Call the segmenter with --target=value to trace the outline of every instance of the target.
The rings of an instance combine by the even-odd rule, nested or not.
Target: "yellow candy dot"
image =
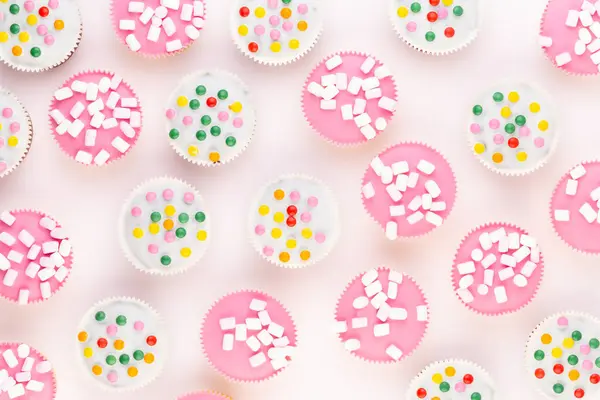
[[[453,0],[442,0],[442,3],[446,6],[451,6],[453,4]]]
[[[211,152],[209,155],[209,160],[213,162],[214,163],[216,163],[220,161],[220,154],[217,152]]]
[[[119,340],[115,340],[114,344],[114,348],[117,350],[121,350],[123,349],[125,344],[123,340],[117,339]]]
[[[197,147],[193,145],[190,145],[188,148],[188,154],[193,157],[195,157],[198,155],[198,151],[199,152]]]
[[[157,223],[152,223],[151,225],[150,223],[148,230],[151,234],[155,235],[159,233],[160,229],[160,225]]]
[[[293,39],[289,41],[289,47],[292,49],[298,49],[300,44],[300,43],[297,39]]]
[[[289,253],[285,252],[281,252],[279,256],[279,259],[280,261],[285,263],[289,261],[290,260],[290,256]]]
[[[21,56],[23,51],[21,47],[19,46],[14,46],[12,49],[12,54],[15,56]]]
[[[295,239],[288,239],[286,243],[286,247],[290,249],[292,249],[296,248],[296,244],[297,244]]]
[[[18,36],[20,42],[25,43],[29,41],[30,37],[29,33],[25,31],[22,31]]]
[[[492,157],[493,162],[497,163],[501,163],[503,160],[503,155],[500,153],[494,153]]]
[[[143,237],[144,233],[142,229],[140,228],[135,228],[133,231],[133,236],[138,239]]]
[[[167,216],[173,216],[176,212],[176,211],[175,207],[171,205],[167,205],[164,211]]]
[[[503,107],[500,113],[503,118],[509,118],[512,114],[512,113],[509,107]]]
[[[9,1],[7,0],[0,0],[1,3],[6,3]]]
[[[177,98],[177,105],[181,107],[184,107],[188,105],[188,101],[187,97],[183,96],[181,96]]]
[[[575,370],[571,370],[568,375],[570,380],[573,381],[575,381],[579,379],[580,375],[579,371]]]
[[[155,358],[153,354],[151,353],[146,353],[144,357],[144,361],[148,364],[149,364],[153,363]]]
[[[170,219],[166,219],[163,224],[163,227],[168,230],[172,230],[174,227],[174,222]]]
[[[536,113],[540,111],[541,107],[540,107],[539,103],[534,102],[530,104],[529,108],[532,113]]]
[[[3,127],[1,123],[0,124],[0,131],[1,131]]]
[[[554,358],[559,358],[561,357],[563,353],[562,349],[561,349],[557,347],[552,350],[551,353]]]
[[[92,370],[93,374],[98,376],[102,374],[102,367],[98,365],[94,365],[92,368]]]
[[[450,366],[445,369],[445,374],[449,377],[453,377],[456,373],[456,371],[454,367]]]
[[[259,18],[263,18],[266,14],[266,12],[264,8],[262,7],[257,7],[255,10],[255,16]]]
[[[440,400],[440,398],[436,396],[437,397],[434,397],[430,400]]]
[[[548,129],[549,125],[549,123],[545,120],[543,120],[538,123],[538,129],[541,131],[546,131]]]
[[[279,239],[281,237],[282,233],[282,231],[278,228],[273,228],[271,232],[271,236],[276,239]]]
[[[277,53],[281,51],[281,44],[278,42],[273,42],[270,46],[271,51],[275,53]]]
[[[563,347],[567,348],[565,349],[569,349],[573,348],[573,347],[575,343],[573,339],[571,338],[565,338],[563,341]]]
[[[398,8],[397,13],[398,17],[403,18],[407,17],[408,15],[408,8],[406,7],[402,6]]]
[[[138,374],[138,369],[135,367],[129,367],[127,371],[128,375],[128,376],[132,377],[132,378],[137,376]]]
[[[301,232],[302,236],[306,239],[310,239],[312,237],[312,233],[311,229],[308,228],[304,228]]]
[[[285,196],[285,192],[283,190],[279,189],[276,189],[274,193],[274,198],[277,200],[282,200],[284,197]]]
[[[522,151],[523,152],[518,152],[516,155],[517,160],[521,162],[527,161],[528,155],[526,152]]]
[[[87,347],[88,348],[85,348],[83,353],[85,358],[91,358],[93,355],[93,350],[91,348]]]
[[[516,92],[510,92],[508,95],[508,100],[513,103],[515,103],[519,101],[520,97],[518,93]]]
[[[280,223],[282,223],[284,221],[285,217],[283,213],[279,212],[275,213],[273,218],[275,222]]]
[[[197,232],[197,239],[200,241],[205,241],[207,238],[207,232],[202,230]]]
[[[543,334],[541,338],[542,345],[543,344],[550,344],[552,341],[552,336],[548,334]]]
[[[248,33],[248,27],[246,25],[242,25],[238,27],[238,34],[241,36],[246,36]]]
[[[32,26],[36,24],[38,19],[37,20],[37,16],[33,14],[30,14],[26,19],[27,23]],[[56,27],[56,22],[58,22],[57,20],[55,23],[55,29]]]
[[[300,257],[303,261],[307,261],[310,257],[310,252],[308,250],[304,250],[300,252]]]
[[[56,30],[60,30],[64,29],[65,23],[64,25],[64,21],[60,20],[56,20],[54,23],[54,27]]]
[[[230,110],[235,113],[237,113],[241,112],[243,108],[241,103],[239,102],[235,102],[229,106]]]
[[[83,331],[80,331],[78,335],[78,339],[80,342],[84,342],[88,340],[88,336],[87,332]]]
[[[191,249],[189,248],[182,248],[180,252],[181,256],[185,258],[189,257],[191,254]]]
[[[269,212],[269,207],[266,205],[261,205],[258,211],[260,215],[264,216],[268,214]]]
[[[4,42],[8,41],[9,37],[9,35],[5,32],[0,32],[0,42],[4,43]]]
[[[280,14],[282,18],[287,19],[291,17],[292,13],[291,9],[286,7],[285,7],[281,10]]]
[[[443,382],[443,376],[441,374],[437,373],[432,376],[432,381],[437,384],[441,384],[439,383]]]
[[[299,31],[306,31],[308,27],[308,25],[306,21],[302,20],[303,21],[299,21],[297,25]]]
[[[481,154],[485,152],[485,145],[481,143],[476,143],[474,146],[474,150],[476,154]]]
[[[19,141],[17,137],[15,136],[10,136],[7,141],[8,146],[12,147],[16,147],[17,146]]]

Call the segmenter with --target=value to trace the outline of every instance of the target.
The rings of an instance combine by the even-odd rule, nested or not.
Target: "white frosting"
[[[4,89],[0,88],[0,163],[6,163],[6,168],[0,168],[0,178],[5,176],[18,166],[27,153],[29,148],[32,134],[30,130],[30,117],[26,111],[15,96]],[[7,108],[11,109],[12,113],[11,117],[4,117],[4,110]],[[9,145],[9,139],[12,137],[16,138],[18,142],[15,146]],[[11,124],[18,124],[18,129],[15,133],[11,131]],[[13,139],[10,139],[12,145]]]

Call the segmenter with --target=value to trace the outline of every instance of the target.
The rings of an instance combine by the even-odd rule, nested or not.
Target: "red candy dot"
[[[49,14],[49,9],[46,7],[44,6],[39,9],[39,15],[42,17],[47,17]]]
[[[429,0],[429,3],[433,6],[438,6],[440,2],[440,0]]]
[[[258,44],[254,42],[252,42],[248,44],[248,50],[253,53],[257,52],[258,50]]]
[[[293,227],[295,226],[297,222],[295,218],[292,216],[290,216],[286,221],[287,226],[289,227]]]
[[[455,31],[454,28],[450,27],[447,27],[444,32],[445,36],[449,38],[453,37],[455,35]]]
[[[600,375],[596,374],[592,374],[589,379],[592,384],[598,384],[600,381]]]
[[[298,210],[296,206],[292,205],[290,205],[287,209],[287,213],[292,216],[297,214]]]
[[[250,12],[249,8],[244,6],[240,8],[239,13],[241,17],[247,17],[250,13]]]
[[[98,338],[97,344],[99,348],[106,348],[108,343],[106,339],[102,338],[100,338],[99,340]]]
[[[535,370],[535,374],[536,378],[541,379],[543,379],[545,377],[545,373],[543,369],[538,368],[538,369]]]
[[[216,98],[212,97],[209,97],[206,102],[207,106],[213,108],[211,107],[215,107],[217,105],[217,101]]]
[[[148,336],[146,340],[146,342],[149,346],[153,346],[156,345],[157,341],[156,337],[154,336]]]
[[[465,374],[463,378],[463,382],[466,384],[472,384],[474,380],[473,376],[469,374]]]
[[[555,374],[562,374],[564,371],[564,367],[560,364],[556,364],[555,366],[554,364],[553,370]]]
[[[511,148],[515,148],[519,146],[519,140],[517,138],[513,137],[508,140],[508,146]]]
[[[425,398],[427,395],[427,391],[423,388],[419,388],[417,391],[417,397],[421,399]]]
[[[437,21],[438,17],[438,14],[435,12],[429,12],[427,15],[427,19],[428,21],[433,23],[433,22]]]
[[[585,393],[583,389],[580,388],[575,390],[574,395],[577,398],[583,398]]]

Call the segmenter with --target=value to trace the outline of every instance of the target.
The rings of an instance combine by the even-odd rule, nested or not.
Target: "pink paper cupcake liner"
[[[52,400],[56,397],[56,379],[52,364],[38,351],[24,343],[6,343],[0,343],[0,353],[2,356],[0,359],[0,398],[5,399]]]
[[[214,369],[231,381],[236,382],[259,382],[271,379],[289,366],[295,356],[298,343],[296,326],[288,310],[277,300],[266,293],[254,290],[241,290],[227,295],[215,302],[205,316],[201,330],[201,338],[204,355]]]
[[[512,224],[493,222],[478,227],[469,232],[461,242],[453,263],[451,275],[453,289],[461,302],[468,308],[482,315],[495,316],[516,312],[526,306],[535,298],[543,277],[544,263],[537,241],[524,230]]]
[[[358,358],[375,363],[391,363],[401,361],[412,354],[420,344],[426,333],[429,323],[429,308],[427,299],[418,284],[408,275],[384,267],[380,267],[358,275],[349,283],[337,302],[335,316],[335,330],[339,338],[344,344],[345,349]]]
[[[0,87],[0,178],[5,177],[17,168],[23,161],[29,152],[33,136],[33,130],[31,118],[29,114],[17,97],[8,91]]]
[[[233,400],[232,398],[222,393],[214,391],[205,391],[201,392],[190,393],[179,397],[178,400]]]

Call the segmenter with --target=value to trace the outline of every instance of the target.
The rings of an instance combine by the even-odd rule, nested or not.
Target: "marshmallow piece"
[[[78,102],[74,104],[70,111],[70,115],[74,118],[77,119],[82,114],[85,109],[85,107],[82,103],[78,101]]]
[[[600,200],[600,187],[597,187],[597,188],[591,191],[590,196],[592,199],[592,200],[596,201],[596,202]]]
[[[565,21],[566,26],[571,27],[576,27],[579,21],[579,19],[580,15],[578,11],[574,10],[569,10],[567,16],[566,23]]]
[[[386,354],[395,361],[399,361],[402,358],[403,354],[401,350],[399,348],[392,344],[386,348]]]
[[[382,96],[382,90],[379,88],[374,88],[376,89],[371,89],[366,91],[365,94],[365,98],[368,100],[379,98],[383,97]]]
[[[399,320],[406,320],[408,316],[407,310],[403,308],[401,308],[391,307],[389,311],[389,319],[394,321]]]
[[[552,46],[553,42],[552,38],[551,37],[543,36],[539,36],[538,42],[541,47],[547,48]]]
[[[378,292],[371,300],[371,304],[374,308],[378,310],[381,306],[382,304],[386,303],[386,302],[388,298],[386,294],[382,292]]]
[[[181,9],[180,20],[188,22],[192,20],[193,12],[194,8],[192,4],[183,4]]]
[[[477,270],[473,261],[466,261],[468,262],[461,263],[457,265],[457,269],[460,275],[465,275],[474,273]]]
[[[410,215],[406,218],[407,222],[411,225],[413,225],[420,221],[424,218],[424,214],[422,212],[418,211]]]
[[[469,274],[470,275],[464,275],[459,281],[459,288],[464,289],[469,287],[474,283],[474,279],[473,275]]]
[[[343,62],[341,56],[336,54],[325,62],[326,70],[330,71],[341,65],[342,65]]]
[[[505,229],[502,227],[490,233],[490,238],[493,244],[499,242],[502,237],[506,237],[507,235]]]
[[[352,120],[353,118],[353,106],[350,104],[346,104],[341,107],[341,112],[343,121],[344,120]]]
[[[12,269],[8,269],[5,274],[3,280],[3,285],[8,287],[12,287],[15,282],[17,277],[18,277],[18,273],[16,270]]]
[[[2,254],[0,254],[0,271],[5,271],[9,269],[10,267],[10,261]]]
[[[23,359],[29,356],[30,352],[30,347],[26,344],[20,344],[17,349],[17,354],[19,358]]]
[[[426,305],[420,305],[416,307],[417,321],[419,321],[423,322],[428,320],[428,309]]]
[[[13,246],[16,242],[16,238],[15,238],[10,234],[7,232],[0,232],[0,241],[8,246]]]
[[[498,250],[500,253],[504,253],[508,252],[509,246],[509,244],[508,237],[504,236],[500,238],[500,239],[498,242]]]
[[[344,346],[347,351],[355,351],[359,349],[360,349],[360,341],[357,339],[348,339],[348,340],[344,342]]]
[[[470,289],[460,289],[456,291],[456,292],[460,299],[466,304],[470,303],[475,299],[469,290]]]
[[[581,28],[578,33],[579,39],[585,45],[586,45],[590,44],[593,38],[592,39],[592,35],[589,29],[585,28]]]
[[[473,261],[478,262],[482,261],[483,257],[483,252],[478,248],[474,249],[473,249],[471,253],[471,257]]]
[[[415,172],[411,172],[408,176],[407,187],[410,188],[415,188],[418,182],[419,176],[419,174]]]
[[[581,10],[583,10],[587,11],[592,15],[597,12],[593,4],[586,0],[584,0],[581,6]]]
[[[130,108],[134,108],[138,107],[138,102],[137,98],[133,97],[129,97],[127,98],[121,98],[121,107]]]
[[[265,346],[269,346],[272,344],[273,338],[273,337],[267,330],[263,329],[256,336],[261,343]]]
[[[375,337],[384,337],[389,335],[390,333],[390,325],[387,323],[381,323],[383,324],[378,324],[374,325],[373,332]]]
[[[125,136],[129,138],[134,138],[136,134],[136,133],[133,127],[128,123],[124,121],[121,121],[119,127],[120,125],[120,129]]]
[[[87,84],[86,95],[86,100],[89,101],[95,101],[98,97],[99,87],[97,84],[93,83],[89,83]]]
[[[96,130],[88,129],[90,130],[86,130],[84,145],[88,147],[92,147],[95,146],[96,140],[97,131]]]
[[[520,274],[518,274],[514,276],[513,282],[517,287],[521,287],[522,288],[527,286],[528,282],[527,278],[524,276]]]
[[[369,115],[370,114],[364,113],[359,115],[354,118],[355,124],[356,124],[358,128],[360,128],[370,123],[371,123],[371,119]]]
[[[347,92],[351,94],[356,95],[358,94],[362,87],[362,79],[358,77],[354,76],[355,77],[352,77],[349,83],[347,88]]]
[[[259,318],[246,318],[245,323],[246,326],[248,330],[253,331],[258,331],[262,329],[262,325]]]
[[[386,190],[391,199],[395,202],[397,202],[401,200],[403,195],[402,194],[397,188],[395,184],[391,184],[386,187]]]
[[[201,1],[196,0],[193,4],[194,16],[199,17],[203,17],[204,15],[204,3]]]
[[[18,304],[23,305],[24,305],[28,304],[29,296],[30,291],[26,289],[22,289],[19,291],[18,300]]]
[[[514,250],[519,249],[520,247],[520,237],[519,233],[515,232],[513,232],[508,234],[508,248]]]
[[[392,75],[391,71],[385,66],[382,65],[382,66],[377,67],[374,72],[375,77],[376,77],[381,80]]]
[[[106,102],[106,107],[110,108],[111,109],[115,109],[116,106],[121,97],[119,93],[114,91],[111,91]]]
[[[431,175],[435,170],[435,166],[431,163],[425,160],[420,160],[417,166],[417,169],[423,173],[427,175]]]
[[[8,349],[4,351],[2,355],[6,363],[9,368],[15,368],[19,363],[12,349]]]
[[[347,89],[348,83],[348,79],[347,74],[343,73],[337,73],[336,76],[336,81],[335,85],[340,91],[345,90]]]
[[[62,123],[65,119],[64,115],[57,109],[53,109],[50,113],[50,117],[58,124]]]
[[[95,114],[94,114],[90,121],[90,126],[94,128],[99,128],[102,126],[105,119],[105,115],[103,113],[99,112]]]
[[[416,211],[420,208],[422,204],[422,200],[421,196],[418,195],[414,197],[408,205],[408,209],[412,211]]]
[[[346,321],[335,321],[334,326],[334,333],[344,333],[348,331],[348,325]]]
[[[331,86],[335,86],[337,81],[337,75],[335,74],[329,74],[321,76],[321,85],[324,87]]]
[[[590,57],[593,63],[597,65],[600,64],[600,51],[596,51],[598,52],[593,53]]]
[[[391,282],[391,280],[388,284],[388,289],[387,294],[388,298],[393,300],[397,298],[398,290],[398,284],[395,282]]]
[[[44,361],[37,363],[36,368],[36,370],[37,372],[42,374],[50,372],[52,369],[52,364],[48,361]]]
[[[570,172],[570,175],[572,179],[576,180],[582,177],[586,174],[586,170],[584,166],[582,165],[577,165],[577,166],[573,168]]]
[[[131,114],[130,122],[129,123],[132,127],[137,128],[141,127],[141,112],[136,111],[132,111]]]
[[[120,137],[118,135],[111,143],[112,146],[119,151],[119,152],[124,153],[129,149],[130,145]]]
[[[28,230],[22,229],[18,235],[18,239],[28,248],[30,248],[35,242],[35,238],[27,231]]]
[[[530,249],[535,247],[537,246],[537,242],[536,239],[531,236],[523,234],[522,236],[521,234],[520,241],[521,245],[529,247]]]
[[[381,282],[377,279],[376,281],[365,287],[365,294],[370,298],[374,297],[377,294],[383,290]]]
[[[265,301],[258,299],[252,299],[249,306],[249,309],[255,311],[261,311],[265,310],[267,305],[266,301]]]
[[[250,365],[254,368],[256,368],[260,366],[266,362],[267,360],[265,355],[261,352],[249,358]]]
[[[394,112],[396,107],[397,101],[393,99],[384,96],[379,99],[378,104],[379,107],[390,112]]]
[[[173,21],[171,18],[165,18],[162,22],[162,27],[168,37],[172,37],[176,32],[176,30],[177,30]]]
[[[516,267],[516,262],[517,264],[515,257],[507,254],[502,254],[500,258],[500,263],[507,266],[512,268]]]
[[[381,85],[380,84],[379,80],[375,77],[371,77],[364,79],[362,82],[362,88],[365,92],[379,87]]]
[[[489,290],[489,288],[488,286],[484,284],[479,284],[477,288],[477,293],[484,296],[488,294]]]
[[[373,198],[375,195],[375,190],[373,184],[370,182],[369,182],[363,186],[362,191],[364,197],[368,199]]]
[[[508,299],[507,296],[506,290],[504,286],[498,286],[494,288],[494,292],[495,298],[497,303],[500,304],[506,303]]]
[[[526,246],[522,246],[516,251],[512,254],[516,261],[518,263],[522,261],[528,256],[529,256],[531,252],[530,248]]]
[[[136,52],[140,50],[141,49],[141,45],[134,34],[129,34],[126,38],[126,43],[131,51]],[[141,16],[140,19],[141,21]]]
[[[47,281],[55,275],[55,270],[52,266],[51,268],[44,268],[40,270],[38,274],[38,278],[43,282]]]
[[[376,174],[376,175],[381,176],[383,171],[386,167],[382,160],[377,156],[372,159],[370,166]]]
[[[54,277],[57,281],[62,282],[65,280],[69,273],[69,269],[64,266],[61,266],[56,272],[54,276]]]
[[[55,129],[56,133],[59,135],[64,135],[67,131],[71,124],[72,123],[68,120],[66,119],[58,125]]]
[[[120,30],[133,31],[135,30],[135,25],[136,25],[134,20],[120,20],[119,23],[119,28]]]
[[[27,384],[25,388],[26,390],[34,392],[40,392],[42,391],[44,387],[44,383],[38,381],[32,380],[30,380]]]
[[[376,281],[378,277],[378,273],[377,269],[371,269],[362,275],[361,280],[364,286],[367,286]]]
[[[41,257],[39,262],[42,268],[51,268],[55,267],[55,266],[50,257]]]
[[[118,122],[116,118],[108,118],[103,121],[102,126],[105,129],[110,129],[114,128],[118,126]]]
[[[262,326],[267,326],[271,324],[273,322],[272,321],[268,312],[269,311],[263,310],[258,312],[258,317],[260,321]]]
[[[588,27],[591,26],[594,21],[593,20],[592,16],[589,11],[580,11],[579,14],[579,19],[581,23],[584,27]]]
[[[93,116],[103,110],[105,106],[103,100],[99,97],[97,100],[92,103],[88,105],[87,110],[89,114]]]
[[[67,133],[73,137],[74,138],[78,137],[78,136],[84,128],[84,123],[78,119],[76,119],[71,123],[67,129]]]
[[[589,28],[592,33],[596,38],[600,37],[600,22],[596,21],[595,20]],[[596,2],[597,10],[600,9],[600,2]]]
[[[388,320],[390,314],[391,308],[387,303],[382,303],[380,305],[376,315],[377,319],[381,321],[382,322],[384,322]]]
[[[8,398],[13,399],[24,396],[25,394],[25,388],[22,383],[18,383],[7,390]]]
[[[61,101],[72,97],[73,95],[73,91],[68,87],[64,87],[54,92],[54,96],[56,100]]]
[[[4,212],[0,213],[0,221],[9,226],[12,226],[16,220],[16,219],[11,213],[7,211],[2,211]]]
[[[128,11],[131,13],[142,13],[144,10],[144,2],[132,1],[128,3]]]
[[[319,83],[315,82],[310,82],[307,88],[307,91],[317,97],[322,98],[324,89]]]
[[[21,263],[23,260],[24,259],[24,255],[19,252],[14,250],[10,250],[7,256],[7,259],[16,263]]]
[[[570,53],[566,52],[562,52],[564,53],[559,54],[555,57],[555,61],[558,67],[564,66],[565,65],[571,62],[572,60]]]
[[[486,251],[491,249],[493,245],[492,239],[489,233],[487,232],[483,232],[479,237],[479,242],[483,250],[487,250]]]
[[[140,22],[144,25],[148,24],[154,15],[154,11],[155,10],[150,7],[146,7],[139,17]],[[132,36],[135,40],[135,36],[131,35],[127,37]],[[129,42],[127,38],[126,40],[129,45]],[[134,51],[138,51],[133,49],[132,49]]]
[[[322,95],[323,99],[327,101],[334,99],[339,93],[339,89],[338,91],[337,87],[332,85],[333,86],[328,86],[323,89]]]
[[[441,190],[435,180],[427,180],[425,184],[425,188],[427,191],[432,197],[432,198],[436,198],[441,194]]]
[[[336,100],[321,100],[320,103],[320,108],[323,110],[336,110],[337,106],[336,105]]]
[[[229,317],[227,318],[223,318],[219,320],[219,324],[222,331],[232,330],[235,329],[236,324],[235,317]]]
[[[74,91],[72,92],[82,93],[86,93],[87,87],[87,83],[82,81],[76,80],[72,82],[70,87]]]
[[[59,242],[55,241],[48,241],[43,243],[42,244],[42,250],[43,254],[49,254],[58,251],[59,246]]]
[[[574,53],[579,56],[583,55],[586,51],[586,45],[583,41],[579,40],[575,42],[574,49]]]
[[[386,223],[385,234],[388,240],[396,240],[398,236],[398,226],[396,222],[394,221],[389,221]]]
[[[97,165],[103,165],[107,162],[110,157],[110,153],[107,151],[103,149],[98,153],[94,159],[94,163]]]
[[[402,192],[406,191],[408,187],[409,175],[400,174],[398,175],[397,176],[396,181],[395,183],[397,188]]]
[[[391,183],[393,180],[393,173],[390,167],[385,166],[382,170],[381,173],[381,177],[382,183],[386,184],[386,185]]]
[[[259,350],[261,348],[261,344],[259,340],[254,336],[252,336],[246,340],[246,343],[249,348],[253,351],[255,352]]]
[[[27,267],[25,271],[26,276],[27,276],[32,279],[36,277],[37,274],[40,269],[40,265],[34,262],[30,262]]]
[[[394,270],[390,270],[388,275],[388,279],[390,282],[394,282],[398,284],[402,284],[403,280],[403,274],[400,272]]]
[[[425,220],[431,224],[437,227],[441,226],[443,222],[443,218],[437,214],[433,212],[430,211],[425,214]]]
[[[113,117],[117,119],[129,119],[131,111],[127,108],[116,107],[113,111]]]
[[[368,319],[365,317],[356,317],[358,318],[353,318],[351,321],[351,326],[353,329],[357,329],[364,328],[368,326]]]
[[[442,211],[446,210],[446,203],[442,201],[443,202],[432,202],[431,206],[430,211]]]
[[[195,17],[192,19],[192,23],[194,27],[198,29],[202,29],[204,27],[205,21],[203,18],[199,17]]]
[[[26,357],[23,363],[21,370],[27,372],[27,371],[31,371],[35,361],[33,357]],[[0,375],[1,377],[1,372]]]
[[[386,129],[387,125],[387,122],[385,118],[381,117],[380,117],[376,119],[375,123],[375,127],[378,131],[382,131]]]
[[[283,336],[282,338],[275,338],[273,341],[273,345],[276,347],[287,347],[290,343],[290,342],[287,336]],[[343,322],[345,323],[345,321],[341,321]],[[339,322],[341,322],[340,321],[336,321]]]
[[[520,272],[521,272],[522,275],[529,278],[535,270],[537,268],[537,264],[531,261],[527,261],[522,268]]]
[[[83,151],[80,150],[76,155],[75,160],[79,162],[87,165],[91,164],[93,155],[87,152]]]
[[[513,268],[507,267],[498,271],[498,278],[502,281],[509,279],[515,275]]]
[[[375,65],[376,61],[371,57],[367,57],[363,62],[360,68],[363,73],[366,74],[370,73],[373,68]]]
[[[368,306],[369,302],[369,300],[368,298],[364,296],[362,296],[355,298],[353,301],[353,308],[358,309],[356,310],[362,309]]]
[[[273,359],[270,361],[271,363],[272,368],[276,371],[277,371],[286,367],[290,364],[289,363],[286,358],[280,358],[278,359]]]
[[[179,10],[180,6],[180,0],[161,0],[160,2],[161,6],[174,10]]]
[[[390,212],[390,216],[393,217],[402,216],[406,214],[406,211],[404,206],[402,205],[398,205],[396,206],[390,206],[389,208]]]
[[[167,8],[161,5],[156,8],[155,11],[154,16],[155,14],[155,18],[162,19],[166,18],[168,14],[168,12]]]

